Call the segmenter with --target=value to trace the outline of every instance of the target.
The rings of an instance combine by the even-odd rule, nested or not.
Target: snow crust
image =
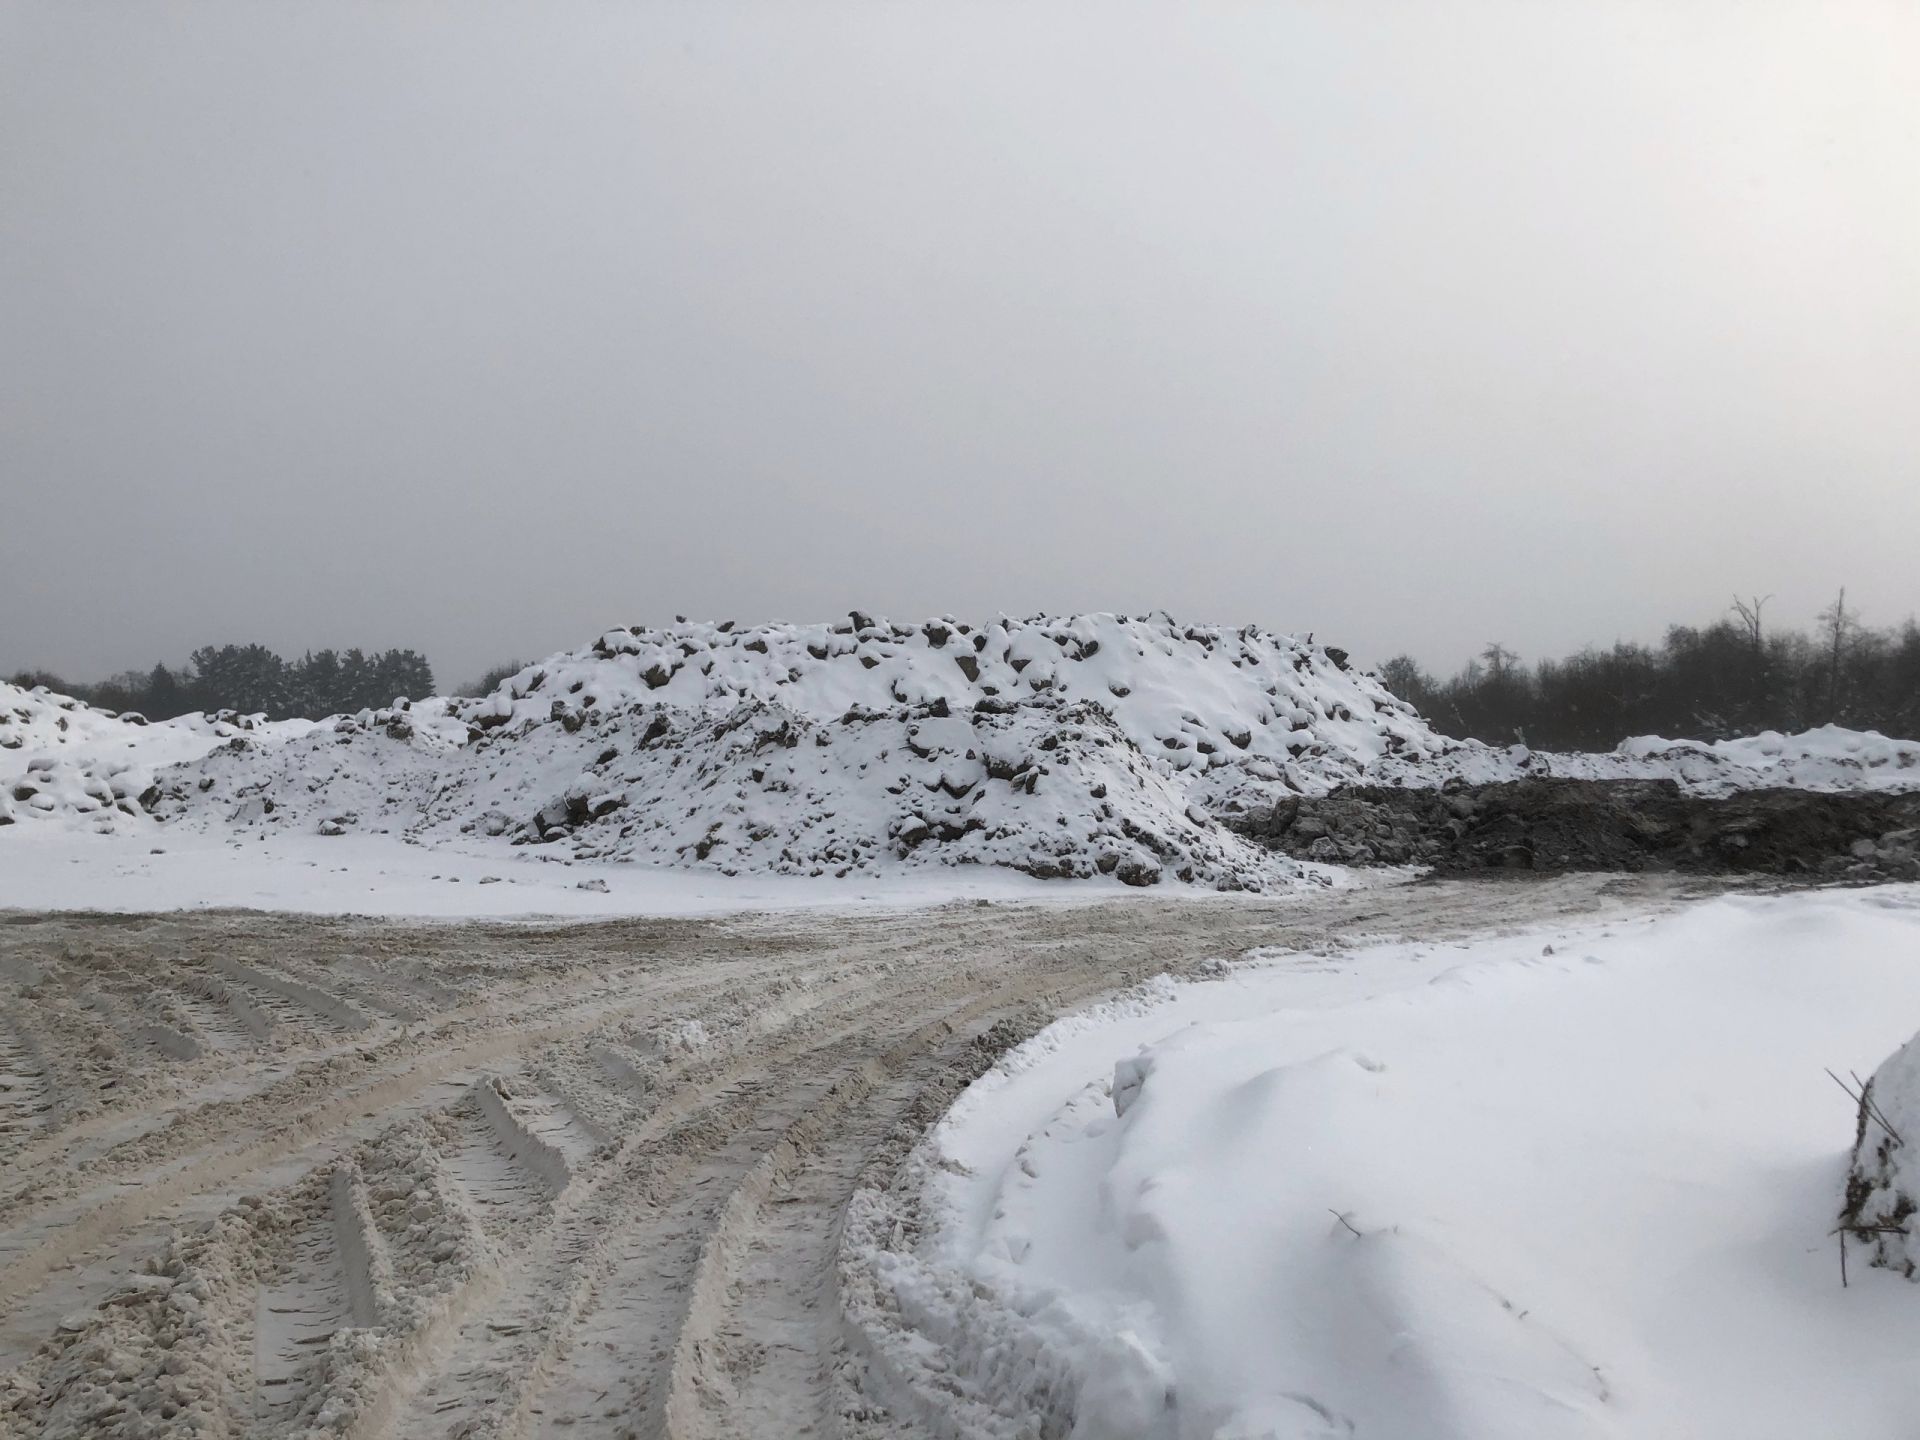
[[[1145,893],[1105,880],[1062,886],[996,867],[924,867],[835,879],[758,874],[723,875],[714,870],[623,862],[563,861],[544,850],[511,850],[494,843],[416,845],[392,835],[224,834],[158,827],[149,819],[140,831],[103,835],[46,825],[0,830],[0,908],[131,913],[234,908],[305,914],[441,919],[579,919],[642,915],[714,915],[757,911],[907,909],[979,901],[1074,905]],[[1214,892],[1185,888],[1178,892],[1205,903]]]
[[[901,1192],[863,1194],[847,1231],[848,1307],[877,1375],[942,1434],[1095,1437],[1457,1437],[1474,1440],[1729,1435],[1908,1436],[1920,1407],[1920,1308],[1906,1279],[1857,1264],[1843,1290],[1834,1235],[1855,1114],[1823,1069],[1871,1066],[1920,1021],[1920,888],[1714,901],[1668,919],[1443,947],[1389,944],[1337,956],[1272,955],[1207,983],[1159,983],[1044,1031],[968,1091],[910,1163]]]

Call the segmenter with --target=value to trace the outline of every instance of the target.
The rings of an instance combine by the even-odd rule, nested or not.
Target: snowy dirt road
[[[1258,946],[1320,949],[1374,935],[1436,938],[1660,907],[1706,887],[1668,877],[1453,882],[1282,898],[959,906],[897,914],[814,914],[558,926],[430,925],[249,915],[0,916],[0,1435],[762,1436],[914,1434],[870,1395],[846,1345],[835,1276],[842,1216],[855,1187],[892,1163],[993,1056],[1064,1009],[1145,977]]]

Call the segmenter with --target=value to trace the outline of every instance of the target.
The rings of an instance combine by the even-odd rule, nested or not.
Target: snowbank
[[[1846,1163],[1839,1137],[1853,1109],[1822,1071],[1871,1064],[1920,1020],[1920,891],[1905,888],[1781,899],[1716,901],[1673,918],[1591,933],[1273,958],[1205,984],[1166,985],[1044,1033],[971,1089],[923,1147],[899,1192],[864,1194],[848,1231],[845,1292],[866,1350],[899,1402],[949,1434],[1020,1435],[1022,1423],[1080,1437],[1333,1436],[1540,1440],[1558,1436],[1909,1435],[1920,1403],[1920,1307],[1905,1280],[1860,1266],[1843,1290],[1832,1234]]]

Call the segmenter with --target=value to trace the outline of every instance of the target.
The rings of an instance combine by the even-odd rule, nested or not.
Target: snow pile
[[[1462,947],[1389,946],[1331,959],[1302,956],[1232,967],[1224,980],[1175,986],[1039,1036],[971,1089],[924,1145],[899,1189],[862,1195],[842,1251],[848,1309],[880,1381],[941,1434],[1103,1436],[1471,1437],[1480,1440],[1667,1435],[1910,1435],[1919,1395],[1920,1308],[1905,1280],[1858,1266],[1843,1290],[1832,1226],[1845,1163],[1835,1132],[1852,1109],[1822,1071],[1871,1063],[1920,1019],[1920,894],[1882,891],[1708,903],[1678,917],[1583,935],[1486,940]],[[1914,1057],[1903,1054],[1900,1095],[1914,1096]],[[1888,1118],[1920,1135],[1920,1106]]]
[[[216,746],[242,739],[247,743],[272,743],[309,728],[310,721],[266,722],[259,716],[188,716],[154,724],[135,714],[117,715],[39,686],[30,690],[0,681],[0,827],[22,820],[54,820],[106,833],[146,823],[138,798],[150,787],[155,769],[197,759]]]
[[[1045,879],[1105,876],[1138,885],[1170,880],[1225,889],[1260,888],[1323,873],[1260,842],[1263,822],[1290,801],[1361,780],[1421,787],[1540,774],[1603,778],[1671,778],[1703,794],[1781,784],[1823,788],[1920,788],[1920,745],[1836,730],[1704,745],[1633,740],[1609,756],[1546,756],[1445,739],[1338,650],[1256,628],[1183,627],[1164,615],[894,624],[857,613],[841,624],[622,628],[517,673],[485,697],[432,697],[318,722],[195,716],[152,726],[41,692],[0,691],[0,819],[54,816],[100,831],[142,823],[141,809],[207,834],[387,834],[430,845],[529,845],[548,858],[704,866],[726,875],[858,876],[927,863],[1000,866]]]
[[[1109,875],[1135,885],[1167,878],[1225,888],[1255,887],[1307,873],[1218,823],[1279,793],[1326,790],[1391,756],[1437,755],[1447,748],[1412,711],[1337,652],[1251,627],[1230,631],[1106,615],[971,625],[945,618],[909,627],[856,616],[841,625],[705,625],[610,631],[591,646],[524,669],[488,697],[443,699],[343,719],[271,750],[239,745],[162,777],[155,811],[166,818],[277,829],[387,829],[414,837],[493,836],[574,857],[708,865],[723,871],[845,876],[904,862],[1001,865],[1048,879]]]
[[[1920,1165],[1916,1165],[1909,1145],[1920,1142],[1920,1035],[1910,1039],[1880,1065],[1859,1094],[1855,1120],[1855,1137],[1841,1217],[1849,1241],[1868,1250],[1873,1264],[1897,1270],[1911,1280],[1920,1272],[1920,1244],[1915,1244],[1913,1216],[1920,1211]]]
[[[1859,731],[1828,725],[1794,735],[1768,731],[1753,736],[1708,743],[1644,737],[1624,742],[1615,753],[1633,761],[1685,768],[1718,766],[1729,788],[1756,788],[1764,783],[1818,790],[1861,788],[1920,788],[1920,742],[1892,739],[1873,731]]]
[[[1789,736],[1770,730],[1753,736],[1712,742],[1645,737],[1630,738],[1608,753],[1533,752],[1522,746],[1500,748],[1459,741],[1440,753],[1385,761],[1371,778],[1379,783],[1429,788],[1456,777],[1468,783],[1488,783],[1538,777],[1603,780],[1674,780],[1685,792],[1710,797],[1767,788],[1796,788],[1814,791],[1877,790],[1920,791],[1920,743],[1829,725]]]
[[[142,717],[120,717],[41,686],[29,690],[0,680],[0,752],[28,750],[36,754],[63,749],[96,751],[111,747],[116,741],[133,739],[132,731],[146,724]]]

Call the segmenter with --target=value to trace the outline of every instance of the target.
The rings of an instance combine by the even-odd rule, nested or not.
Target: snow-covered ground
[[[889,1192],[868,1192],[852,1208],[843,1260],[851,1313],[895,1396],[947,1434],[1016,1436],[1036,1422],[1076,1437],[1376,1437],[1380,1440],[1547,1440],[1551,1437],[1910,1437],[1920,1410],[1920,1289],[1857,1249],[1843,1289],[1835,1233],[1855,1128],[1854,1106],[1823,1071],[1868,1073],[1920,1028],[1920,887],[1718,899],[1665,918],[1448,945],[1384,943],[1335,954],[1276,954],[1222,966],[1210,982],[1160,982],[1046,1029],[969,1088]]]
[[[1108,993],[1117,978],[1383,923],[1437,939],[1505,920],[1614,914],[1671,903],[1678,881],[1574,876],[1496,887],[1458,883],[1255,897],[1172,887],[1087,906],[1095,885],[1047,887],[1066,902],[512,928],[225,912],[145,916],[9,915],[0,926],[0,1434],[11,1440],[173,1440],[220,1435],[270,1439],[697,1436],[747,1440],[929,1440],[863,1387],[832,1283],[848,1203],[867,1176],[890,1170],[994,1049],[1050,1012]]]
[[[308,833],[238,836],[158,827],[139,834],[93,835],[48,826],[12,836],[0,829],[0,910],[64,910],[130,913],[236,908],[303,914],[458,919],[698,915],[833,908],[916,908],[971,899],[1077,905],[1142,894],[1106,878],[1064,887],[1004,868],[977,866],[904,869],[840,878],[758,874],[724,875],[712,870],[611,861],[548,861],[543,853],[474,844],[422,846],[388,835],[320,836]],[[1330,876],[1329,885],[1344,889],[1367,880],[1359,873],[1312,866]],[[1153,891],[1206,901],[1214,892],[1175,886]]]

